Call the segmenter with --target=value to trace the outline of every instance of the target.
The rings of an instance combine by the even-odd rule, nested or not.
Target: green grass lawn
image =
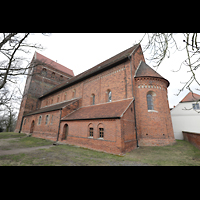
[[[186,166],[195,165],[200,165],[200,150],[188,142],[183,140],[176,140],[176,144],[167,146],[159,147],[155,146],[151,147],[141,147],[126,154],[126,158],[130,158],[136,161],[140,160],[142,162],[147,163],[150,165],[159,165],[166,166],[164,165],[171,166],[179,166],[188,165]]]
[[[26,137],[26,134],[21,133],[17,133],[9,132],[7,133],[4,132],[0,133],[0,150],[7,150],[23,148],[34,147],[40,146],[44,146],[53,144],[53,141],[38,138],[30,137]],[[12,139],[10,140],[1,140],[3,139]]]
[[[122,156],[114,155],[106,153],[91,150],[84,148],[68,145],[59,145],[53,146],[48,149],[43,149],[35,150],[31,152],[23,153],[12,155],[8,155],[0,156],[0,166],[5,165],[42,165],[51,165],[82,166],[91,166],[112,165],[116,166],[131,165],[142,165],[181,166],[200,165],[200,150],[195,147],[186,141],[181,141],[177,140],[176,144],[171,146],[155,147],[140,147]],[[11,140],[10,146],[18,144],[24,147],[38,146],[42,146],[51,144],[54,142],[38,138],[28,137],[23,138],[19,138],[18,142],[15,140]]]
[[[26,135],[27,134],[21,133],[7,132],[0,132],[0,139],[16,138],[22,137]]]

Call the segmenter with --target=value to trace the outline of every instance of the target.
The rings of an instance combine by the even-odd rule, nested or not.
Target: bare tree
[[[20,76],[29,75],[29,74],[35,66],[31,61],[27,59],[27,53],[31,53],[30,49],[37,49],[41,50],[44,48],[40,44],[30,43],[28,39],[32,33],[0,33],[0,125],[2,131],[2,126],[7,131],[13,131],[14,124],[16,120],[16,115],[15,111],[20,106],[16,104],[21,102],[22,95],[18,85],[17,86],[17,82]],[[50,34],[41,33],[46,36]]]
[[[25,64],[22,62],[26,61],[26,58],[21,56],[23,51],[23,53],[28,53],[30,52],[30,48],[41,49],[42,49],[42,46],[37,44],[30,44],[27,39],[29,37],[30,33],[1,33],[0,36],[0,90],[4,87],[7,82],[10,82],[15,83],[15,77],[17,76],[26,74],[29,67],[30,67],[28,62],[28,64],[24,66],[23,64]]]
[[[187,56],[182,62],[178,70],[177,70],[173,72],[177,72],[180,71],[183,65],[187,66],[188,70],[188,72],[192,76],[185,82],[181,84],[185,84],[183,86],[176,95],[178,95],[185,89],[187,89],[193,93],[193,91],[191,88],[191,84],[195,82],[199,87],[195,89],[199,91],[200,91],[200,85],[200,80],[197,79],[197,71],[200,67],[200,44],[199,37],[200,39],[200,34],[196,33],[145,33],[140,41],[140,43],[145,43],[144,47],[144,51],[149,50],[150,50],[150,53],[151,57],[147,59],[153,61],[154,65],[154,67],[158,67],[167,56],[169,58],[171,53],[175,50],[182,51],[186,51],[187,55]],[[177,39],[180,35],[185,39],[182,40],[182,44],[179,43]],[[197,102],[200,101],[198,98]]]
[[[4,110],[0,112],[0,129],[1,131],[12,132],[14,131],[17,119],[16,114],[16,112],[15,112],[13,107],[12,104],[7,104],[5,105],[6,109],[4,109]]]

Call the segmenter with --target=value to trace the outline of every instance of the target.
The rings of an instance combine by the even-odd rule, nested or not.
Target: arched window
[[[108,89],[107,92],[106,99],[107,97],[107,102],[111,102],[112,100],[112,94],[111,90]]]
[[[50,115],[46,115],[46,119],[45,124],[48,124],[49,116]]]
[[[53,97],[51,100],[51,104],[53,104]]]
[[[55,74],[56,73],[52,72],[51,77],[53,80],[55,78]]]
[[[39,126],[41,123],[42,116],[40,114],[38,122]]]
[[[90,124],[89,124],[88,128],[89,126],[89,137],[93,137],[93,131],[94,131],[92,123]]]
[[[92,94],[91,98],[92,102],[91,100],[92,103],[90,104],[95,105],[95,94]]]
[[[148,110],[154,110],[154,96],[156,96],[156,95],[153,91],[149,91],[147,94],[147,102]]]
[[[60,96],[58,94],[57,100],[57,104],[59,102]]]
[[[99,138],[103,139],[104,137],[104,128],[103,124],[99,124],[98,127]]]
[[[76,96],[76,89],[74,89],[73,92],[73,97],[71,98],[75,98]]]
[[[47,70],[44,68],[43,67],[41,74],[44,76],[48,75],[47,74]]]

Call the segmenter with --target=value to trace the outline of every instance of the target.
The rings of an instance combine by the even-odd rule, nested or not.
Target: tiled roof
[[[58,110],[59,110],[72,103],[73,102],[74,102],[80,99],[81,98],[76,98],[78,99],[75,99],[64,102],[50,106],[44,107],[35,111],[29,113],[23,116],[28,116],[30,115],[42,113],[47,112]]]
[[[200,95],[199,95],[195,93],[190,92],[182,99],[183,100],[179,102],[189,102],[196,101],[200,99]]]
[[[102,104],[89,106],[79,108],[79,109],[65,117],[60,120],[73,120],[92,119],[96,119],[115,118],[120,118],[129,106],[133,99],[125,99],[127,100],[123,100],[114,102],[110,102]]]
[[[153,77],[160,78],[164,79],[164,78],[149,66],[145,63],[146,62],[141,61],[138,67],[136,72],[135,77]],[[168,87],[169,85],[169,81],[165,79],[168,83]]]
[[[116,55],[95,66],[74,77],[73,77],[65,82],[58,85],[51,90],[44,94],[39,98],[41,98],[52,93],[57,91],[60,89],[68,86],[83,80],[92,75],[97,74],[107,69],[112,65],[124,60],[125,59],[127,59],[130,55],[134,53],[134,51],[141,45],[137,44]]]
[[[56,69],[64,72],[72,76],[74,76],[74,74],[72,70],[52,60],[42,55],[37,52],[35,52],[35,59],[39,60],[39,61],[43,62],[52,66]]]

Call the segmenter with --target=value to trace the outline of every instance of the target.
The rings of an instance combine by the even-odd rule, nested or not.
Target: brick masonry
[[[197,147],[199,150],[200,148],[200,133],[189,132],[183,131],[182,131],[184,139],[185,140],[189,142],[193,145]]]
[[[39,108],[49,107],[74,98],[79,98],[79,100],[59,110],[26,116],[26,123],[22,123],[21,132],[29,133],[32,131],[32,136],[50,139],[55,142],[58,136],[58,141],[68,144],[81,146],[92,149],[103,151],[110,153],[119,154],[127,152],[137,148],[136,129],[137,129],[138,146],[167,145],[175,143],[167,94],[167,83],[165,79],[152,77],[134,77],[138,66],[141,60],[145,62],[141,47],[139,46],[131,57],[122,63],[86,79],[39,99],[33,95],[29,96],[24,96],[20,109],[19,118],[24,115],[24,110],[28,108],[32,101],[37,102],[32,109]],[[135,99],[127,108],[121,117],[113,119],[91,119],[75,120],[69,121],[60,119],[74,112],[80,108],[92,105],[92,95],[95,95],[95,104],[105,104],[108,100],[108,90],[112,91],[112,102],[119,101],[130,98]],[[31,94],[35,93],[40,95],[53,87],[53,82],[48,79],[42,78],[40,72],[40,77],[32,76],[31,81],[27,82],[26,90]],[[148,111],[147,106],[147,94],[150,90],[155,93],[154,100],[154,111]],[[99,128],[104,128],[104,138],[99,138]],[[89,127],[93,127],[94,133],[93,137],[89,137]],[[40,125],[38,123],[40,114],[43,117]],[[46,124],[45,118],[49,114],[49,122]],[[66,127],[66,123],[68,127],[67,136],[65,140]],[[19,122],[16,130],[20,129]],[[34,120],[34,128],[31,126]],[[101,115],[101,108],[99,112]],[[53,119],[51,124],[52,115]]]
[[[174,135],[173,131],[171,118],[169,106],[167,94],[167,84],[165,80],[161,80],[156,78],[147,78],[141,77],[143,78],[136,78],[135,86],[136,90],[136,98],[141,100],[137,101],[136,100],[137,123],[139,141],[139,145],[145,146],[154,145],[152,146],[167,144],[174,142]],[[153,97],[154,105],[154,110],[150,111],[147,106],[147,93],[151,91],[156,95]]]

